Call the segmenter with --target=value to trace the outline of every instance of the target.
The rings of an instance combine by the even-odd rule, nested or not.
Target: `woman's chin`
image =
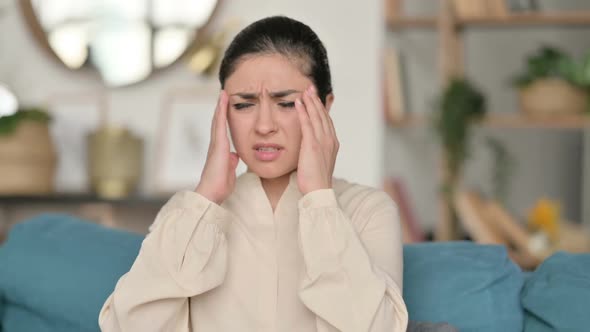
[[[261,164],[258,162],[256,162],[252,165],[248,165],[248,171],[255,173],[258,177],[266,179],[273,179],[278,178],[291,173],[296,169],[292,167],[281,167],[278,165],[273,165],[270,163],[266,164]]]

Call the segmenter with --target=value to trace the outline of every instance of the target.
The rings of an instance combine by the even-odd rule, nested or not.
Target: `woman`
[[[396,207],[384,192],[332,178],[339,143],[328,112],[334,100],[326,51],[315,33],[306,25],[285,17],[272,17],[253,23],[237,35],[225,53],[219,76],[222,88],[212,124],[210,148],[200,182],[194,192],[186,191],[175,194],[159,213],[130,271],[121,278],[100,312],[99,323],[103,331],[194,331],[198,332],[285,331],[405,331],[408,318],[402,295],[402,249]],[[236,178],[235,170],[240,157],[248,167],[248,171]],[[237,153],[231,152],[226,127],[227,123]]]

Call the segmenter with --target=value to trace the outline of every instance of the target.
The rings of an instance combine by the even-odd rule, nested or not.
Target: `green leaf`
[[[0,117],[0,136],[5,135],[11,134],[16,128],[18,124],[19,120],[19,116],[17,112],[15,114],[8,116]]]
[[[558,77],[561,77],[570,82],[577,85],[579,84],[579,68],[573,59],[567,58],[562,58],[557,64]]]
[[[485,99],[483,95],[476,87],[466,80],[462,79],[453,79],[444,91],[439,101],[438,109],[433,118],[433,125],[442,145],[446,152],[449,169],[452,174],[459,174],[463,163],[469,157],[469,142],[471,134],[471,127],[473,123],[481,119],[486,114],[486,108]]]
[[[581,85],[582,85],[587,88],[590,88],[590,52],[583,60],[580,69],[581,73],[580,77]]]
[[[574,60],[567,54],[556,47],[548,46],[544,46],[533,54],[527,57],[525,70],[514,78],[513,84],[518,87],[523,87],[538,79],[552,77],[564,78],[565,79],[572,82],[579,82],[579,78],[576,73],[578,69]]]
[[[51,119],[50,115],[45,111],[39,108],[29,108],[25,109],[20,109],[15,113],[9,116],[0,117],[0,136],[12,134],[18,126],[22,121],[33,121],[43,123],[49,123]]]

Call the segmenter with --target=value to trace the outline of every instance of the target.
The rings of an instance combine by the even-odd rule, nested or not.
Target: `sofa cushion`
[[[3,297],[1,290],[0,292],[0,332],[2,332],[3,328],[2,327],[3,323],[4,311],[4,295]]]
[[[520,294],[523,284],[523,276],[521,270],[509,259],[505,248],[501,246],[479,245],[469,242],[448,242],[446,243],[427,243],[408,245],[404,246],[404,295],[410,319],[415,321],[448,322],[462,332],[476,331],[480,332],[495,331],[523,331],[523,314],[520,302]]]
[[[99,331],[98,322],[98,314],[104,302],[113,289],[119,277],[129,270],[139,250],[143,236],[111,229],[66,215],[46,214],[16,225],[12,229],[6,242],[0,249],[0,292],[5,300],[3,324],[3,332],[28,331]]]
[[[566,331],[588,331],[590,327],[590,254],[572,254],[560,252],[553,255],[542,263],[526,282],[522,294],[522,302],[525,312],[525,332]]]
[[[439,323],[421,322],[409,321],[406,332],[458,332],[458,330],[452,326],[446,323]]]

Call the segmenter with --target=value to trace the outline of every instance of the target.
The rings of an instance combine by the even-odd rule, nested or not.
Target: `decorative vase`
[[[588,93],[582,89],[575,86],[562,79],[554,78],[548,78],[535,81],[519,91],[520,107],[522,112],[524,112],[527,116],[535,118],[551,118],[576,115],[580,115],[586,111],[589,100]]]
[[[89,178],[91,182],[92,189],[98,196],[109,199],[120,199],[128,196],[135,191],[141,177],[143,160],[143,144],[140,138],[136,137],[127,129],[119,127],[109,127],[100,128],[94,132],[89,134],[87,139],[88,151]]]
[[[54,191],[54,179],[56,168],[57,158],[54,144],[50,133],[48,124],[34,121],[22,121],[12,134],[0,136],[0,195],[31,195],[48,194]]]

